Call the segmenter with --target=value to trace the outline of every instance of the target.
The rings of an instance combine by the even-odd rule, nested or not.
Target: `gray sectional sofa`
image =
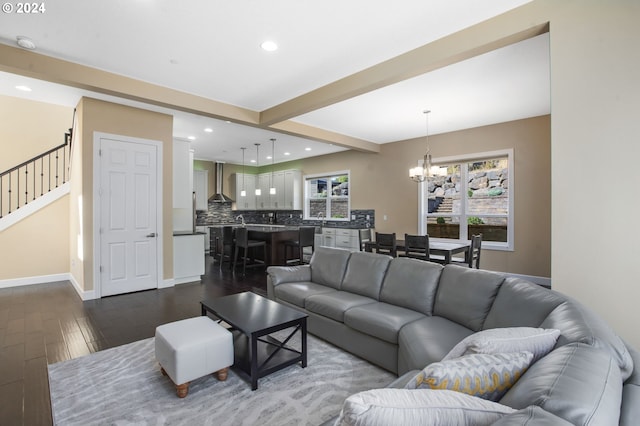
[[[267,289],[269,298],[308,312],[308,332],[401,376],[390,387],[402,387],[421,369],[431,363],[439,361],[461,340],[481,330],[509,327],[531,327],[560,330],[560,335],[553,350],[530,367],[498,403],[520,410],[504,417],[497,424],[575,424],[579,425],[638,424],[640,417],[640,375],[636,368],[640,363],[640,354],[626,344],[593,312],[569,297],[518,278],[492,272],[405,258],[393,258],[378,254],[317,247],[309,265],[267,268]]]

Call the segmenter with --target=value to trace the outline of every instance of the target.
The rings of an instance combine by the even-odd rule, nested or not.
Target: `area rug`
[[[219,382],[212,374],[191,382],[188,396],[182,399],[177,398],[174,386],[168,377],[162,376],[154,355],[154,339],[150,338],[71,360],[49,365],[49,378],[53,418],[56,425],[294,425],[318,425],[338,414],[343,402],[349,395],[364,390],[383,387],[393,380],[394,375],[309,334],[308,339],[308,366],[304,369],[297,364],[260,379],[257,391],[251,391],[251,385],[231,369],[226,382]]]

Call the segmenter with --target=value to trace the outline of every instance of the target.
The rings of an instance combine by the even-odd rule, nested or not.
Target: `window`
[[[495,249],[513,250],[513,168],[513,150],[504,150],[465,156],[434,159],[433,176],[420,185],[421,202],[420,207],[420,230],[427,233],[432,238],[468,240],[473,234],[483,234],[483,247]]]
[[[349,171],[342,171],[328,174],[305,176],[305,196],[304,217],[308,220],[322,220],[324,219],[337,221],[344,220],[349,220],[350,214],[350,204]]]

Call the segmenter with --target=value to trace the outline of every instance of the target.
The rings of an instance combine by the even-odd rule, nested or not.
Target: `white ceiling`
[[[16,36],[29,36],[37,45],[36,52],[157,84],[256,111],[266,109],[528,2],[530,0],[396,0],[327,0],[314,2],[297,0],[185,0],[181,1],[163,0],[58,0],[46,3],[45,13],[27,16],[4,13],[0,15],[0,43],[15,45]],[[381,144],[421,136],[426,132],[423,109],[430,108],[429,133],[434,134],[546,114],[550,113],[549,96],[549,60],[548,35],[543,35],[291,119],[298,122]],[[161,108],[0,72],[0,93],[75,107],[82,95],[174,114],[174,138],[194,137],[195,158],[241,163],[241,147],[247,147],[247,161],[256,157],[254,143],[261,143],[261,165],[271,151],[270,138],[276,138],[276,162],[342,151],[341,147],[269,131]],[[259,45],[268,38],[277,42],[280,48],[274,52],[263,51]],[[20,83],[33,89],[28,94],[14,89]],[[214,130],[210,133],[204,132],[205,126]]]

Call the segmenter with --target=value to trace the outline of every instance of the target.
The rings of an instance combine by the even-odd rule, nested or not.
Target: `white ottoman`
[[[155,356],[162,369],[162,373],[168,375],[176,386],[178,397],[183,398],[188,394],[189,382],[197,378],[216,372],[219,380],[224,381],[227,377],[228,367],[232,365],[234,360],[232,334],[226,329],[206,316],[201,316],[178,321],[158,326],[155,335]]]

